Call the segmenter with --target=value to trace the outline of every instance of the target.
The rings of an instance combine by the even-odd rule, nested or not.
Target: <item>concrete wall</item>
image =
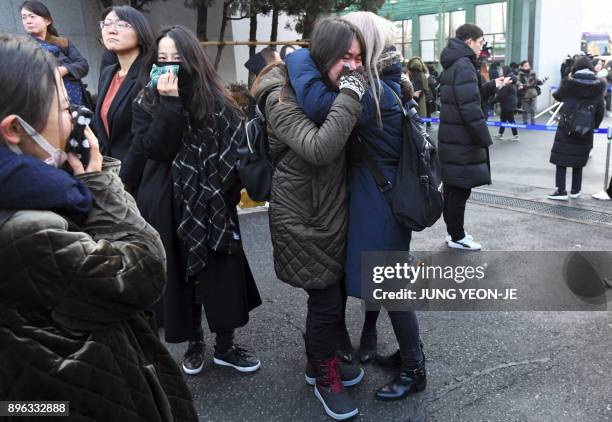
[[[90,72],[84,80],[92,93],[97,92],[97,84],[99,76],[99,69],[103,48],[100,42],[99,18],[102,10],[97,0],[43,0],[51,12],[60,35],[69,38],[88,61],[90,65]],[[197,18],[195,10],[184,6],[184,0],[165,0],[152,3],[145,14],[156,33],[163,25],[181,24],[195,31]],[[228,83],[247,80],[249,74],[243,64],[248,60],[248,46],[225,46],[219,68],[220,75]],[[21,23],[19,7],[24,0],[0,0],[0,32],[25,34]],[[222,1],[218,1],[208,9],[208,36],[210,40],[218,39],[221,23]],[[228,22],[225,34],[225,40],[247,40],[249,31],[249,19]],[[279,17],[278,40],[297,40],[301,35],[285,28],[286,24],[291,18],[283,14]],[[257,38],[264,41],[269,39],[271,27],[271,16],[259,15]],[[210,47],[206,50],[213,62],[216,57],[217,47]],[[126,3],[119,0],[117,4]],[[260,46],[258,51],[265,46]]]
[[[550,100],[549,93],[549,86],[559,86],[560,80],[560,64],[567,55],[577,53],[580,49],[582,13],[582,3],[574,0],[537,0],[536,8],[534,46],[534,59],[533,68],[538,74],[540,78],[548,76],[550,80],[543,86],[542,94],[538,99],[537,108],[541,109],[549,105]]]

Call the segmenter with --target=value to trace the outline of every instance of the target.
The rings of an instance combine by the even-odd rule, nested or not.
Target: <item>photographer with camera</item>
[[[522,98],[523,124],[535,124],[535,104],[536,98],[540,95],[541,91],[539,87],[543,84],[543,81],[539,80],[535,72],[531,68],[529,61],[525,60],[520,63],[520,69],[518,75],[518,79],[517,83],[519,94]]]
[[[118,176],[119,161],[101,157],[98,141],[89,128],[82,128],[91,149],[86,167],[68,147],[77,126],[69,112],[67,95],[54,59],[32,41],[8,35],[0,35],[0,134],[0,268],[2,274],[0,298],[0,398],[16,401],[67,401],[71,418],[104,421],[196,421],[197,417],[188,388],[172,358],[153,332],[145,312],[160,296],[164,288],[164,251],[158,235],[139,215],[134,200],[125,192]],[[66,163],[72,174],[62,169]],[[28,72],[14,72],[27,67]]]

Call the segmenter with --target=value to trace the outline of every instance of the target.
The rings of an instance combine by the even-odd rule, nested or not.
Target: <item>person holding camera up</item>
[[[525,60],[520,63],[520,67],[517,84],[518,90],[522,101],[521,105],[523,112],[523,124],[527,125],[528,124],[535,125],[535,103],[537,98],[540,94],[540,90],[539,86],[544,82],[538,79],[536,73],[532,71],[529,61]]]
[[[90,146],[89,162],[86,166],[67,147],[78,125],[72,122],[66,93],[55,61],[32,41],[0,34],[0,138],[0,271],[3,275],[0,282],[0,398],[15,401],[67,401],[72,420],[121,421],[198,421],[190,392],[171,356],[152,330],[145,311],[158,299],[164,288],[164,251],[157,232],[142,219],[131,196],[126,193],[118,176],[119,161],[101,157],[97,139],[87,127],[84,132]],[[14,72],[27,67],[28,72]]]
[[[512,71],[510,67],[507,66],[503,68],[504,84],[498,91],[494,98],[493,103],[499,103],[501,108],[500,122],[505,123],[515,123],[515,119],[514,114],[518,105],[517,86],[516,88],[517,80],[516,76]],[[512,128],[513,137],[510,139],[513,141],[519,141],[520,139],[517,128]],[[500,126],[498,134],[494,138],[502,140],[505,128]]]

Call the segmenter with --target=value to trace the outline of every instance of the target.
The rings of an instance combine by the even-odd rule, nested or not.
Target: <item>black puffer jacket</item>
[[[594,127],[598,128],[604,118],[605,108],[603,95],[607,85],[602,81],[597,79],[594,73],[586,69],[574,73],[570,77],[563,80],[558,90],[553,95],[556,100],[564,103],[561,111],[562,115],[571,114],[573,110],[582,105],[586,106],[591,105],[595,107],[595,116]],[[556,132],[550,158],[551,163],[559,166],[576,168],[585,166],[588,160],[589,153],[593,145],[593,133],[581,138],[575,138],[568,135],[568,130],[564,119],[562,118]]]
[[[440,94],[441,102],[440,123],[438,136],[442,178],[445,184],[466,189],[491,183],[488,148],[492,143],[481,101],[482,96],[490,97],[495,88],[495,82],[491,81],[481,86],[481,77],[476,67],[475,55],[465,42],[452,37],[441,55],[441,63],[444,69],[440,77]]]
[[[0,227],[0,388],[1,400],[38,400],[69,401],[70,421],[175,422],[198,421],[190,392],[175,362],[152,330],[144,312],[160,297],[165,284],[164,251],[158,235],[139,215],[133,198],[126,194],[118,175],[120,163],[116,160],[106,160],[102,172],[84,174],[77,177],[90,189],[93,196],[93,208],[82,225],[78,226],[63,215],[49,210],[21,208],[17,197],[12,203],[17,209]],[[39,418],[15,418],[21,421]]]
[[[319,127],[306,116],[297,101],[294,91],[290,87],[284,88],[285,77],[283,68],[276,68],[263,77],[256,94],[258,102],[266,97],[265,108],[269,140],[270,156],[276,167],[273,176],[269,215],[276,276],[288,284],[306,289],[322,289],[340,281],[344,276],[348,222],[347,165],[345,146],[362,110],[361,103],[348,94],[340,93],[334,102],[323,124]]]

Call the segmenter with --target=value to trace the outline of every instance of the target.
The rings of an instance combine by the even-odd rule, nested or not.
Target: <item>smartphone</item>
[[[68,152],[71,152],[75,154],[83,164],[86,168],[90,160],[90,145],[85,135],[85,129],[91,121],[93,116],[93,112],[84,106],[76,105],[70,105],[70,113],[73,124],[73,128],[68,141]]]

